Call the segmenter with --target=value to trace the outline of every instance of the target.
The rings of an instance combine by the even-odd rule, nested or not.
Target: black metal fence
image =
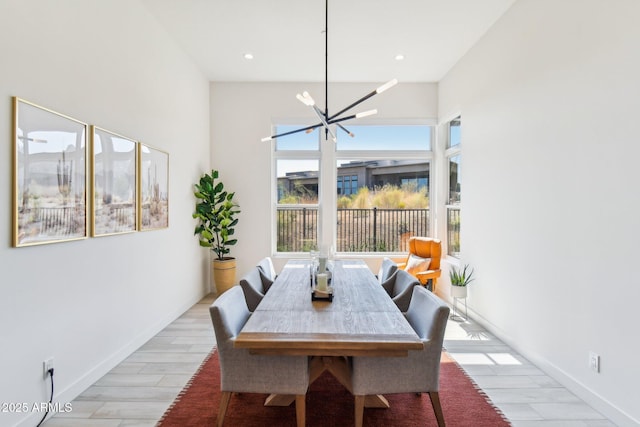
[[[318,247],[317,243],[318,221],[318,209],[315,207],[279,207],[277,209],[277,248],[278,252],[307,252],[312,249]]]
[[[428,236],[429,230],[429,209],[382,209],[375,208],[371,209],[337,209],[337,243],[336,251],[341,252],[406,252],[408,238],[413,235]],[[317,247],[317,241],[318,211],[316,207],[277,207],[277,249],[281,252],[305,252]]]
[[[448,207],[447,210],[447,227],[448,249],[448,255],[458,257],[460,252],[460,209],[456,207]]]

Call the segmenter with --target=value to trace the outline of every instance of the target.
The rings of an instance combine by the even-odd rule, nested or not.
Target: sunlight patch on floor
[[[483,353],[477,352],[475,353],[472,352],[468,353],[450,353],[453,358],[460,364],[465,365],[520,365],[523,364],[510,354],[508,353]]]
[[[492,359],[499,365],[521,365],[522,363],[518,360],[511,354],[507,353],[488,353],[487,355]]]
[[[483,353],[451,353],[451,355],[459,364],[466,365],[496,365],[495,361]]]
[[[469,327],[471,325],[461,322],[449,321],[445,333],[445,340],[474,340],[485,341],[490,339],[484,330],[475,330]]]

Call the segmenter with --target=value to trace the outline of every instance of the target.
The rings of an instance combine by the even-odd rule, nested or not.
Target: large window
[[[461,190],[459,171],[460,173],[461,150],[460,146],[461,140],[461,118],[457,117],[448,123],[448,131],[446,157],[448,168],[448,193],[446,206],[447,218],[447,254],[454,257],[459,257],[460,251],[460,212]]]
[[[275,214],[276,252],[305,252],[318,248],[319,219],[320,161],[318,131],[307,134],[303,132],[280,139],[275,144],[275,193],[276,205]],[[276,129],[279,134],[297,127],[283,126]]]
[[[429,206],[432,126],[423,125],[361,126],[350,125],[349,130],[357,136],[353,138],[342,132],[337,132],[338,142],[325,141],[323,132],[313,131],[314,144],[305,133],[297,143],[295,135],[289,135],[286,143],[277,141],[275,145],[275,161],[277,180],[276,227],[276,252],[305,252],[313,248],[334,248],[338,252],[389,252],[406,252],[408,239],[412,235],[431,236],[430,211]],[[322,183],[326,188],[334,187],[335,193],[322,191]],[[277,132],[287,131],[279,126]]]

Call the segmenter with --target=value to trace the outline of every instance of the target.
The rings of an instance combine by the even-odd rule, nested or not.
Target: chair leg
[[[429,395],[432,405],[439,427],[445,427],[445,422],[443,413],[439,398],[439,392],[429,392]]]
[[[363,417],[365,400],[365,396],[363,395],[355,395],[355,426],[358,427],[362,427],[363,425]]]
[[[306,395],[296,395],[296,415],[297,427],[305,427],[306,407],[306,401],[305,403]]]
[[[217,427],[222,427],[224,422],[224,419],[226,412],[232,393],[232,392],[227,391],[223,391],[221,395],[221,398],[219,410],[217,418]]]

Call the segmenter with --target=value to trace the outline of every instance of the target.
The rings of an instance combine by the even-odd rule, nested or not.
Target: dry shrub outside
[[[428,209],[429,200],[426,188],[416,189],[416,185],[405,185],[401,187],[393,185],[387,184],[381,187],[377,187],[372,190],[366,187],[361,187],[356,194],[350,195],[339,195],[337,201],[337,209],[370,209],[375,207],[382,209]],[[278,202],[280,204],[318,204],[318,199],[315,193],[301,191],[300,189],[296,189],[296,191],[285,194]]]
[[[360,188],[356,195],[351,196],[351,204],[347,204],[345,195],[339,199],[340,203],[339,208],[364,209],[375,207],[382,209],[427,209],[429,201],[426,187],[417,191],[414,184],[400,187],[388,184],[381,187],[376,187],[373,191],[365,187]]]

